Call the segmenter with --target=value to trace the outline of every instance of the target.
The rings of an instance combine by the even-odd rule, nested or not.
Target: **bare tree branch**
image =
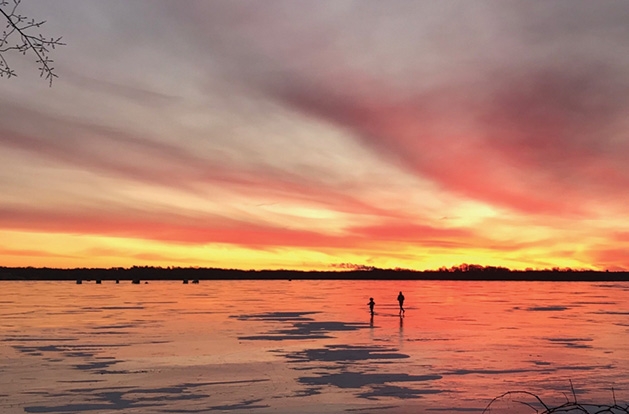
[[[484,414],[489,414],[492,410],[492,406],[502,399],[510,398],[519,396],[522,397],[528,397],[532,399],[532,403],[518,400],[513,401],[524,405],[530,408],[532,413],[541,414],[572,413],[597,414],[629,414],[629,405],[622,406],[617,403],[614,390],[612,387],[612,394],[614,402],[613,405],[590,404],[578,403],[576,393],[571,380],[570,385],[573,396],[573,401],[568,401],[561,405],[554,407],[550,407],[544,403],[540,397],[533,393],[526,391],[508,391],[492,399],[482,412]],[[538,406],[543,407],[543,408],[535,408]]]
[[[5,18],[6,23],[4,30],[0,36],[0,77],[5,77],[9,78],[17,75],[15,71],[11,68],[5,56],[6,53],[14,51],[26,55],[28,52],[34,54],[36,58],[35,62],[39,64],[40,76],[49,81],[49,85],[52,86],[53,79],[57,77],[52,64],[54,62],[49,56],[49,52],[57,46],[63,46],[62,37],[54,38],[46,38],[40,33],[36,35],[32,33],[33,29],[39,28],[45,24],[45,20],[39,21],[22,15],[17,11],[22,0],[0,0],[0,16]]]

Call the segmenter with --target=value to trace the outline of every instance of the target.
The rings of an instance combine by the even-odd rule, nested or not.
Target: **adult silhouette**
[[[397,299],[399,303],[400,313],[401,314],[405,313],[405,311],[404,306],[403,308],[405,298],[402,292],[400,291],[398,296]]]

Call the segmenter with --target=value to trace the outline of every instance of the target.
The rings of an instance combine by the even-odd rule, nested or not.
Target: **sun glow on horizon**
[[[227,244],[213,243],[198,245],[116,237],[55,233],[40,233],[13,231],[0,231],[0,240],[11,240],[11,244],[0,242],[0,254],[3,258],[2,265],[8,267],[101,268],[143,266],[170,267],[207,267],[249,270],[276,270],[281,269],[307,271],[312,270],[338,270],[339,264],[346,263],[386,269],[436,270],[443,267],[450,268],[463,263],[505,267],[513,270],[563,268],[583,269],[592,267],[585,262],[571,257],[560,258],[540,256],[540,249],[536,248],[502,257],[489,249],[463,248],[417,248],[402,244],[385,249],[381,246],[375,249],[317,248],[278,246],[262,248],[249,248]],[[48,246],[48,249],[40,249],[33,246]]]

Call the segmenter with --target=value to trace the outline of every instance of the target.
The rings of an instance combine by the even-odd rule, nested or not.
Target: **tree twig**
[[[523,401],[513,401],[527,406],[539,414],[575,413],[579,412],[586,414],[629,414],[629,404],[624,406],[618,405],[613,386],[612,389],[613,405],[582,404],[577,401],[576,392],[571,380],[570,384],[573,397],[573,401],[568,401],[567,395],[565,404],[554,407],[550,407],[544,403],[540,397],[533,393],[526,391],[508,391],[494,398],[490,402],[482,412],[483,414],[491,412],[491,406],[499,400],[509,396],[518,395],[523,395],[533,397],[545,410],[540,412],[535,406],[535,404]]]
[[[490,402],[483,411],[482,413],[485,414],[483,413],[489,412],[491,405],[495,402],[505,397],[513,395],[521,394],[530,396],[534,398],[548,411],[549,409],[546,405],[541,399],[541,398],[536,395],[533,393],[526,391],[508,391],[499,396],[496,397],[490,401]]]
[[[17,75],[14,70],[10,67],[4,53],[11,51],[16,51],[25,55],[29,52],[34,53],[36,58],[36,63],[42,64],[39,68],[40,72],[40,76],[49,81],[49,86],[52,86],[53,79],[57,77],[52,66],[53,60],[49,58],[48,53],[57,46],[63,46],[62,37],[46,39],[42,34],[33,35],[28,32],[32,29],[39,28],[47,22],[45,20],[39,21],[25,17],[16,11],[22,0],[14,0],[10,10],[5,11],[5,7],[9,6],[9,0],[0,0],[0,17],[4,17],[6,21],[5,30],[0,37],[0,76],[9,78]],[[11,39],[18,38],[12,42]]]
[[[576,403],[577,405],[577,399],[575,390],[572,382],[570,378],[569,381],[573,397],[575,405]]]

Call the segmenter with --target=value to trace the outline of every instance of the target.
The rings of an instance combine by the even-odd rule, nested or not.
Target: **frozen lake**
[[[119,411],[126,413],[335,413],[339,412],[362,413],[481,413],[491,399],[507,391],[522,390],[534,393],[550,404],[560,404],[572,397],[571,380],[579,401],[613,403],[612,386],[619,405],[629,401],[629,283],[370,281],[204,281],[197,285],[162,281],[138,285],[105,281],[100,286],[92,282],[0,282],[0,413],[103,413]],[[491,413],[530,413],[534,410],[506,399],[497,403]],[[403,318],[398,315],[397,292],[404,291],[406,312]],[[367,303],[373,296],[376,315],[371,319]]]

